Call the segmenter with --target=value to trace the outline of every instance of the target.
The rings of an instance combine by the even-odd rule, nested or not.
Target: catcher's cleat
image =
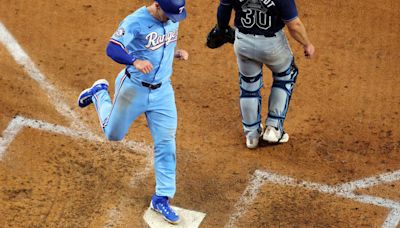
[[[254,149],[258,147],[259,140],[260,138],[263,134],[263,130],[262,125],[257,131],[258,134],[257,135],[255,138],[251,137],[246,137],[246,145],[248,149]]]
[[[248,149],[253,149],[257,148],[259,142],[259,138],[258,137],[256,138],[247,138],[246,136],[246,145]]]
[[[83,108],[89,105],[93,102],[92,99],[93,95],[102,90],[108,90],[108,88],[109,84],[107,80],[103,79],[101,79],[94,82],[93,86],[83,91],[82,91],[78,98],[78,103],[79,107]]]
[[[263,135],[263,140],[268,142],[271,143],[284,143],[288,141],[289,139],[289,135],[284,131],[283,130],[281,131],[271,126],[267,126],[267,127]]]
[[[173,224],[178,224],[180,220],[180,218],[178,214],[170,207],[168,197],[162,196],[158,196],[155,194],[154,194],[150,203],[150,208],[158,213],[162,214],[164,219],[170,223]]]

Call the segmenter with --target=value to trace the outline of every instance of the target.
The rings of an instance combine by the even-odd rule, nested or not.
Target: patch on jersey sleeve
[[[120,37],[124,36],[125,35],[125,31],[124,28],[119,28],[114,34],[114,36],[119,38]]]

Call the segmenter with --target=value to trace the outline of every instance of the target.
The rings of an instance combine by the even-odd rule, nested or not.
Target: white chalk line
[[[76,133],[71,129],[60,132],[73,135],[80,134],[83,138],[87,137],[86,140],[102,141],[100,136],[93,134],[85,124],[79,120],[78,116],[63,100],[62,93],[46,80],[46,78],[35,65],[31,59],[18,43],[12,35],[0,21],[0,43],[2,43],[17,63],[23,67],[28,75],[38,83],[42,90],[44,90],[59,113],[71,121],[72,125],[71,124],[72,129],[76,129]],[[141,142],[129,141],[124,140],[118,143],[132,150],[136,150],[140,153],[145,153],[150,154],[153,148]],[[34,121],[26,121],[29,123],[34,123]]]
[[[73,129],[58,125],[49,123],[42,121],[25,118],[21,116],[17,116],[11,120],[7,128],[2,133],[3,137],[0,137],[0,160],[1,160],[8,147],[23,128],[28,127],[44,131],[50,132],[67,136],[74,138],[80,139],[84,139],[90,141],[100,142],[105,143],[106,141],[104,138],[86,131],[75,130]],[[135,153],[146,156],[146,160],[148,161],[148,155],[152,153],[152,147],[149,146],[143,143],[133,142],[124,142],[126,143],[121,143],[124,147],[134,151]],[[148,172],[147,164],[144,171]]]
[[[0,137],[0,160],[2,160],[3,155],[7,149],[9,145],[14,139],[19,132],[23,127],[23,125],[19,123],[22,120],[18,120],[14,119],[14,120],[10,122],[8,126],[4,131],[3,134],[2,132],[3,137]]]
[[[16,63],[23,67],[23,68],[28,75],[37,82],[43,91],[46,91],[46,93],[58,112],[72,122],[72,126],[78,129],[85,129],[86,127],[84,123],[80,121],[78,117],[69,107],[63,100],[61,94],[52,84],[47,81],[45,77],[41,72],[35,65],[31,59],[4,25],[0,21],[0,43],[2,43],[14,59]]]
[[[65,127],[37,120],[29,119],[21,116],[17,116],[12,120],[11,120],[7,128],[2,133],[3,137],[0,137],[0,159],[2,161],[3,155],[20,131],[28,127],[34,129],[50,132],[67,136],[74,138],[100,142],[107,142],[102,137],[83,131],[78,131]],[[129,183],[129,187],[132,188],[136,186],[149,175],[153,167],[153,161],[152,156],[148,156],[152,150],[152,148],[144,144],[138,143],[131,143],[127,142],[125,146],[132,150],[145,156],[146,160],[143,171],[138,172],[133,175]],[[126,208],[130,200],[123,197],[117,207],[108,211],[107,216],[108,219],[104,227],[111,227],[119,225],[118,220],[122,219],[121,208]]]
[[[335,186],[331,186],[324,184],[314,183],[296,179],[266,171],[256,170],[249,183],[238,202],[234,205],[235,211],[231,215],[225,227],[234,227],[236,222],[246,213],[247,209],[253,202],[263,185],[267,182],[280,185],[303,188],[316,191],[327,194],[333,194],[340,197],[367,204],[383,207],[391,210],[385,221],[382,227],[386,228],[397,227],[400,221],[400,202],[368,195],[357,195],[354,191],[375,186],[381,184],[391,183],[400,180],[400,170],[358,180]]]
[[[62,93],[46,80],[46,78],[36,66],[28,55],[23,49],[12,35],[0,21],[0,43],[2,43],[17,63],[22,66],[28,75],[38,83],[42,90],[44,90],[59,113],[72,122],[71,129],[55,125],[47,124],[41,121],[37,120],[38,123],[42,123],[42,125],[47,126],[46,131],[53,131],[72,136],[81,138],[85,138],[88,140],[103,141],[100,136],[94,135],[83,122],[79,120],[78,116],[63,100]],[[152,151],[152,147],[140,142],[130,141],[125,140],[119,143],[128,148],[134,150],[142,154],[150,154]],[[19,119],[18,118],[12,123],[19,125],[22,123],[32,124],[35,129],[35,120],[26,120],[18,123]],[[6,139],[3,143],[7,142]]]
[[[70,128],[48,123],[38,120],[27,119],[19,116],[12,120],[0,138],[0,160],[1,160],[8,147],[20,131],[25,127],[29,127],[41,130],[62,134],[76,138],[81,138],[92,141],[104,142],[105,140],[97,135],[93,134],[83,122],[79,120],[78,115],[63,100],[62,94],[50,83],[46,79],[46,78],[36,66],[31,59],[4,25],[0,21],[0,43],[4,45],[7,50],[18,64],[23,67],[25,71],[31,78],[37,82],[42,90],[45,91],[51,102],[59,113],[71,122],[71,128]],[[148,157],[151,157],[153,149],[152,147],[140,142],[122,140],[124,141],[118,143],[140,154],[147,156],[147,164],[144,170],[133,177],[129,185],[131,186],[139,181],[139,179],[144,178],[150,173],[153,162],[151,160],[150,164]]]
[[[246,188],[238,202],[235,205],[235,211],[230,217],[228,222],[225,226],[226,228],[231,227],[233,227],[237,220],[246,212],[247,208],[247,206],[251,204],[254,200],[258,194],[261,186],[263,185],[264,181],[262,177],[257,175],[253,175],[248,186]]]
[[[392,209],[385,221],[383,225],[382,224],[382,228],[396,228],[400,222],[400,209]]]
[[[347,191],[353,191],[357,189],[362,189],[371,187],[380,184],[389,183],[394,181],[392,180],[400,180],[400,170],[397,170],[399,171],[385,173],[379,175],[358,180],[340,185],[340,189],[341,188]]]

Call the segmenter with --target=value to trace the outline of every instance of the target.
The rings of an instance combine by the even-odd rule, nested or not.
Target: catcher
[[[244,132],[246,139],[246,146],[251,149],[257,148],[260,136],[266,141],[272,143],[283,143],[289,141],[289,135],[284,131],[283,124],[288,110],[289,104],[298,73],[298,69],[295,63],[293,55],[283,29],[286,24],[292,37],[303,46],[305,56],[310,59],[314,56],[315,48],[308,38],[305,28],[299,17],[294,0],[221,0],[218,9],[217,15],[218,23],[207,36],[207,46],[211,48],[217,48],[228,42],[233,43],[239,69],[240,91],[240,107]],[[264,63],[272,71],[273,81],[269,98],[268,117],[265,124],[266,128],[264,132],[261,123],[261,99],[260,90],[263,85],[262,80],[262,67]],[[235,31],[229,25],[232,9],[235,9]]]

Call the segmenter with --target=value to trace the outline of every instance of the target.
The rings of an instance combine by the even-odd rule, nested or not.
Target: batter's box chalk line
[[[41,89],[46,92],[51,102],[59,113],[70,121],[72,124],[70,128],[48,123],[38,120],[27,119],[20,116],[15,117],[9,124],[8,128],[2,133],[3,137],[0,138],[0,159],[4,154],[8,146],[23,127],[29,127],[37,129],[65,135],[77,138],[81,138],[92,141],[105,142],[104,137],[101,137],[95,134],[79,119],[77,114],[72,110],[64,100],[62,93],[49,82],[47,80],[43,73],[38,69],[31,59],[4,25],[0,21],[0,41],[11,55],[18,65],[22,66],[22,67],[29,77],[36,81]],[[130,141],[123,140],[121,145],[143,155],[151,155],[152,151],[152,147],[140,142]]]
[[[1,161],[7,149],[12,142],[18,134],[24,128],[30,128],[49,132],[67,136],[78,139],[83,139],[91,141],[100,142],[107,142],[103,138],[88,131],[77,130],[54,124],[49,123],[39,120],[29,119],[21,116],[17,116],[11,120],[7,128],[3,132],[0,138],[0,159]],[[120,144],[124,147],[133,151],[138,154],[145,155],[149,155],[152,151],[152,147],[148,146],[143,143],[134,142],[130,141],[125,141]]]
[[[171,206],[179,215],[180,216],[180,220],[179,224],[175,225],[170,224],[166,221],[163,219],[162,215],[154,211],[149,207],[146,211],[143,217],[147,225],[151,228],[161,228],[159,227],[166,228],[195,228],[199,227],[203,219],[205,218],[206,214],[199,212],[184,209],[177,207]]]
[[[7,127],[2,133],[0,140],[0,161],[2,160],[7,149],[21,130],[27,127],[35,129],[54,133],[80,139],[85,139],[90,141],[103,142],[107,141],[102,137],[95,134],[79,119],[79,115],[74,112],[64,100],[61,91],[57,89],[52,83],[48,82],[44,74],[39,70],[26,52],[22,48],[14,37],[0,21],[0,42],[7,50],[16,62],[16,63],[22,67],[29,77],[36,81],[41,89],[47,93],[48,97],[58,112],[72,123],[71,127],[67,127],[49,123],[39,120],[29,119],[22,116],[17,116],[12,119]],[[149,175],[152,170],[153,164],[152,154],[153,152],[153,147],[141,142],[123,140],[115,145],[120,145],[137,153],[146,156],[146,165],[143,171],[134,174],[129,184],[128,182],[129,187],[135,187],[138,183]],[[197,221],[201,222],[199,213],[177,208],[184,215],[188,215],[188,224],[196,224]],[[113,216],[107,223],[117,223],[112,219],[119,216]],[[194,219],[193,223],[189,223],[189,219]],[[112,209],[108,214],[114,214]]]
[[[388,199],[367,195],[359,195],[354,192],[357,190],[368,188],[378,185],[394,182],[400,180],[400,170],[358,180],[338,185],[333,186],[322,184],[309,182],[301,180],[297,180],[291,177],[281,175],[266,171],[256,170],[251,179],[249,184],[236,204],[234,213],[230,217],[228,222],[225,226],[226,228],[230,227],[234,227],[237,222],[246,212],[248,208],[253,202],[257,196],[262,186],[266,183],[270,183],[285,186],[304,188],[310,190],[318,191],[322,193],[335,195],[339,197],[344,198],[363,203],[387,208],[391,211],[383,223],[382,228],[396,228],[400,222],[400,202]]]
[[[28,76],[38,83],[39,87],[48,95],[51,103],[59,113],[72,123],[71,128],[49,123],[39,120],[28,119],[21,116],[17,116],[13,119],[12,119],[0,138],[0,161],[4,156],[8,147],[23,128],[27,127],[40,130],[86,140],[100,142],[105,142],[105,138],[95,134],[79,119],[77,114],[73,111],[63,99],[62,93],[55,86],[48,82],[45,76],[35,65],[31,59],[4,25],[0,21],[0,42],[7,50],[16,62],[16,63],[22,67]],[[151,158],[153,151],[152,147],[140,142],[130,141],[122,140],[124,141],[115,144],[131,150],[138,154],[145,155],[147,164],[142,172],[135,173],[129,185],[132,186],[142,179],[143,179],[150,173],[153,162]]]

